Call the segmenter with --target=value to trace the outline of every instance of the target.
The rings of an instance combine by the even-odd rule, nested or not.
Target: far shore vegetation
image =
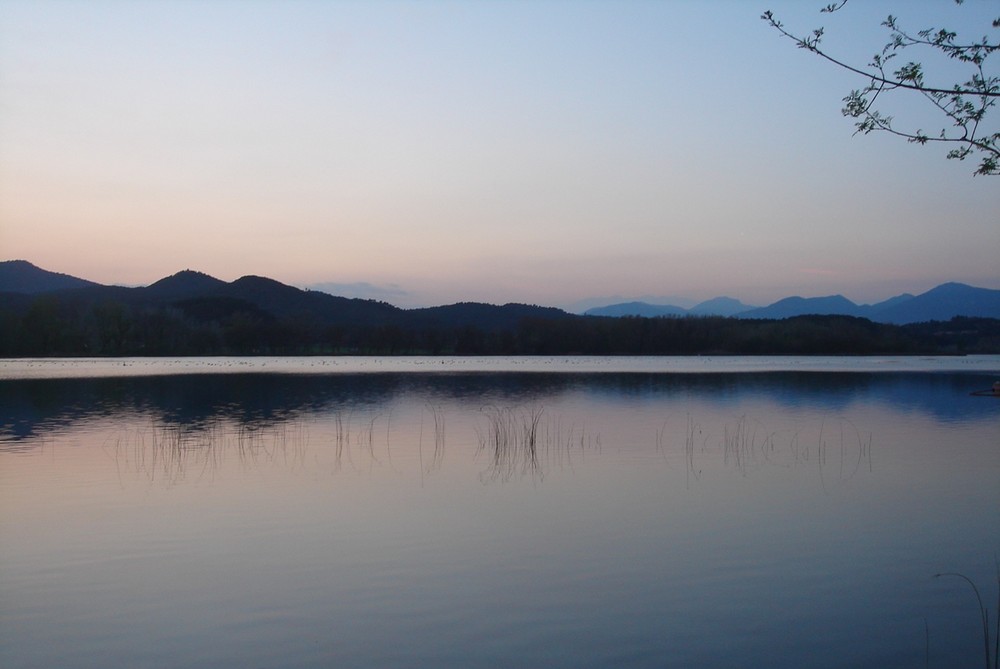
[[[474,318],[372,322],[364,318],[333,324],[316,322],[307,315],[278,317],[239,300],[210,299],[155,306],[106,301],[92,302],[61,299],[54,295],[40,295],[0,309],[0,357],[93,356],[306,355],[864,355],[952,355],[1000,353],[1000,319],[957,317],[948,321],[893,325],[850,316],[820,315],[771,320],[716,317],[607,317],[533,314],[514,319]]]

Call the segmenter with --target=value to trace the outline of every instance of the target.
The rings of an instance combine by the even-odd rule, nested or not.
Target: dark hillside
[[[143,288],[104,286],[46,272],[20,260],[1,264],[9,273],[39,281],[26,292],[0,292],[0,356],[176,355],[447,354],[507,355],[578,354],[601,355],[793,354],[798,355],[1000,353],[1000,320],[988,317],[939,318],[906,326],[883,323],[852,315],[793,315],[801,311],[850,310],[859,308],[841,296],[822,298],[788,298],[755,313],[771,309],[772,318],[705,316],[663,317],[622,317],[578,316],[554,308],[512,303],[501,306],[469,302],[407,311],[379,301],[346,298],[296,288],[264,277],[246,276],[229,283],[199,272],[183,271]],[[902,316],[912,319],[914,305],[932,314],[964,309],[974,312],[1000,313],[1000,292],[948,283],[920,296],[881,303],[885,311],[911,309]],[[54,285],[70,286],[49,292],[40,288]]]
[[[902,325],[900,330],[912,338],[927,342],[942,354],[1000,353],[1000,319],[956,317],[946,321],[935,321]]]
[[[147,287],[138,289],[144,298],[165,301],[187,299],[194,297],[213,296],[219,296],[224,293],[227,283],[203,273],[190,270],[185,270],[164,278]]]
[[[398,319],[403,310],[383,302],[335,296],[316,291],[306,291],[263,277],[245,276],[227,285],[222,294],[250,302],[279,319],[313,323],[320,326],[341,326],[354,324],[385,325]]]
[[[0,292],[8,292],[26,294],[37,294],[100,285],[93,282],[68,275],[44,270],[24,260],[0,261]]]

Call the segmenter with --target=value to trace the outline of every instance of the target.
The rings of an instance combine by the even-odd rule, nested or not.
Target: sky
[[[468,301],[529,303],[573,309],[631,299],[689,304],[722,295],[761,305],[784,297],[840,294],[864,304],[905,292],[920,293],[949,280],[1000,290],[1000,177],[972,177],[977,161],[946,160],[941,146],[916,146],[886,135],[853,136],[853,123],[840,115],[842,97],[865,82],[784,40],[759,18],[769,8],[795,33],[825,27],[825,48],[861,66],[888,40],[880,22],[892,12],[906,28],[948,27],[962,36],[1000,38],[990,24],[1000,13],[996,0],[852,2],[833,15],[819,13],[825,0],[602,1],[528,0],[446,2],[167,0],[0,0],[0,259],[25,259],[43,268],[109,284],[143,285],[188,268],[229,281],[252,273],[290,284],[413,307]],[[903,96],[888,101],[898,124],[935,133],[944,125],[922,100]],[[927,70],[949,86],[965,73],[946,63]],[[1000,109],[987,122],[997,130]]]

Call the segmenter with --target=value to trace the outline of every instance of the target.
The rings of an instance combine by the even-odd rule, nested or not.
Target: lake
[[[983,666],[984,647],[979,605],[966,577],[978,586],[993,625],[997,612],[1000,535],[1000,398],[972,396],[1000,378],[1000,355],[951,358],[251,358],[40,360],[0,360],[0,667],[44,667],[932,667]]]

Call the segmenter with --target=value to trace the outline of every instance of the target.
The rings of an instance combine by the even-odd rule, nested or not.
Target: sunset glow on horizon
[[[954,281],[1000,290],[1000,178],[972,176],[976,162],[947,160],[941,146],[916,146],[883,134],[853,137],[853,125],[839,113],[844,95],[865,83],[783,39],[758,18],[769,8],[794,32],[825,26],[829,49],[862,66],[888,39],[879,23],[892,12],[909,28],[946,27],[977,40],[999,14],[995,3],[852,3],[833,15],[820,15],[821,2],[367,2],[277,1],[74,2],[0,0],[0,260],[23,259],[50,270],[108,284],[145,285],[187,268],[230,281],[247,274],[265,275],[288,284],[383,300],[405,307],[468,301],[534,303],[568,308],[593,298],[702,300],[724,295],[764,305],[786,296],[842,294],[861,304]],[[934,134],[944,123],[915,101],[899,97],[896,116]]]

